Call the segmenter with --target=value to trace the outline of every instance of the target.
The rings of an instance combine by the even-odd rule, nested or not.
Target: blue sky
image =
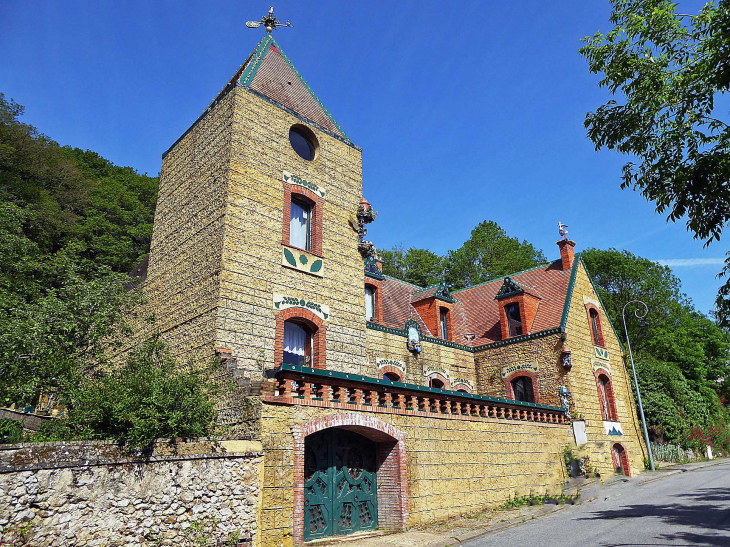
[[[667,224],[637,193],[619,190],[621,167],[627,158],[611,152],[595,152],[582,127],[585,114],[608,99],[578,53],[581,37],[609,28],[607,0],[481,2],[413,1],[331,1],[321,2],[278,1],[275,13],[281,19],[290,19],[295,28],[276,30],[275,38],[348,135],[363,149],[365,195],[380,213],[368,236],[382,249],[401,243],[442,253],[460,246],[480,220],[494,220],[513,236],[530,241],[556,259],[557,221],[566,223],[579,251],[588,247],[624,249],[653,260],[669,260],[684,289],[703,313],[711,310],[725,247],[716,243],[705,249],[679,224]],[[91,149],[118,164],[157,175],[163,153],[202,112],[261,39],[264,31],[246,29],[245,20],[259,20],[269,4],[246,1],[162,1],[156,2],[4,0],[0,7],[0,90],[26,107],[25,120],[62,144]],[[700,2],[681,2],[683,10],[696,10]]]

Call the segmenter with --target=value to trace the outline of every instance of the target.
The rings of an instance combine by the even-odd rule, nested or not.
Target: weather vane
[[[249,21],[245,23],[248,28],[259,28],[263,24],[267,32],[270,33],[278,27],[293,27],[288,19],[286,23],[282,23],[273,15],[274,9],[272,5],[269,10],[267,15],[263,16],[260,22],[258,21]]]
[[[560,236],[564,239],[567,239],[568,229],[567,231],[568,225],[563,224],[559,221],[558,223],[559,231]]]

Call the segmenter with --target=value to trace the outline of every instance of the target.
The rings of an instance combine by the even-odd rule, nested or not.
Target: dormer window
[[[290,229],[289,232],[289,244],[294,247],[307,251],[311,251],[311,229],[312,205],[303,200],[293,197],[291,203]]]
[[[448,333],[448,310],[444,308],[440,308],[440,337],[444,340],[449,340]]]
[[[505,306],[509,335],[510,337],[522,335],[523,334],[522,323],[519,306],[517,303],[512,303]]]
[[[375,295],[376,289],[371,285],[365,285],[366,320],[371,321],[375,316]]]

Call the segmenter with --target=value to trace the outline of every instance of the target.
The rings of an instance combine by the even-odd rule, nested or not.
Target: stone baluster
[[[354,389],[354,394],[353,398],[356,405],[362,405],[363,401],[363,390],[361,389],[356,389],[358,388]]]
[[[379,394],[377,390],[373,389],[372,390],[368,390],[366,393],[366,402],[372,406],[375,407],[379,404],[378,399],[379,401]]]
[[[416,395],[411,395],[408,400],[409,400],[408,404],[409,410],[414,410],[414,411],[419,409],[419,399]]]

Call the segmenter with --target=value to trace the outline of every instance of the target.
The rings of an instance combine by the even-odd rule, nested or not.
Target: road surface
[[[574,506],[539,519],[462,544],[469,547],[508,547],[529,546],[552,547],[616,547],[677,546],[730,547],[730,462],[677,474],[641,485],[634,481],[625,482],[605,489],[596,489],[590,495],[597,497],[596,501]]]

